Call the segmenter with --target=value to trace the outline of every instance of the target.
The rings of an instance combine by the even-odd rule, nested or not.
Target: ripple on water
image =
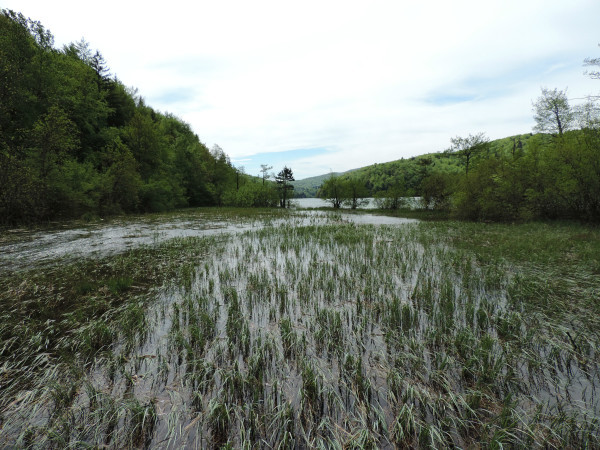
[[[0,269],[9,271],[23,269],[30,266],[50,264],[59,259],[95,258],[120,253],[140,246],[156,244],[177,237],[199,237],[225,233],[237,233],[283,223],[287,219],[276,218],[267,218],[263,220],[251,219],[233,221],[214,214],[206,214],[192,218],[186,217],[169,220],[149,220],[143,217],[134,217],[123,219],[118,222],[95,225],[75,226],[71,229],[33,230],[6,230],[12,234],[10,240],[0,242]],[[292,213],[294,217],[302,220],[291,221],[298,226],[329,224],[339,221],[360,224],[385,225],[399,225],[416,222],[417,220],[368,214],[356,214],[334,213],[323,211],[303,211]]]

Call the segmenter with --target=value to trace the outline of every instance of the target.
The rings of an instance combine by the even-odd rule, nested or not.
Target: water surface
[[[12,271],[65,259],[71,260],[79,258],[100,257],[120,253],[144,245],[151,245],[178,237],[199,237],[225,233],[237,233],[279,224],[287,220],[278,215],[258,217],[234,217],[217,213],[213,211],[192,210],[188,212],[172,214],[144,216],[128,216],[92,224],[73,223],[45,229],[10,229],[3,232],[0,241],[0,270]],[[416,221],[408,219],[367,214],[349,214],[321,211],[290,211],[294,220],[290,222],[298,226],[314,225],[339,222],[353,222],[359,224],[388,225],[400,225]]]
[[[327,201],[320,198],[298,198],[292,200],[292,205],[301,208],[319,208],[332,207],[331,203]],[[360,206],[361,209],[377,209],[376,198],[365,198],[366,203]],[[412,209],[416,208],[420,205],[421,197],[411,197],[404,199],[408,201],[408,206]]]

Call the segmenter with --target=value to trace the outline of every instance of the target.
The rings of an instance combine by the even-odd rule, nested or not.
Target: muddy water
[[[120,253],[144,245],[150,245],[162,242],[175,237],[208,236],[223,233],[237,233],[269,226],[277,226],[288,220],[275,215],[271,218],[234,218],[212,213],[195,213],[189,214],[154,216],[133,216],[105,223],[64,225],[60,228],[37,230],[15,229],[4,230],[0,234],[0,270],[10,271],[65,260],[100,257]],[[416,220],[374,215],[339,214],[320,211],[292,212],[293,224],[300,225],[353,222],[359,224],[393,225],[414,222]]]

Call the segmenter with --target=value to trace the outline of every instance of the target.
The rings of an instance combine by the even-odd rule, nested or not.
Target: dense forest
[[[433,172],[449,174],[460,174],[464,169],[460,154],[449,148],[441,152],[425,154],[383,163],[377,163],[339,174],[335,173],[315,177],[295,183],[297,192],[306,194],[307,197],[313,197],[325,194],[327,190],[320,190],[323,183],[333,176],[334,180],[338,178],[340,182],[353,181],[357,180],[364,185],[369,196],[381,197],[392,191],[400,192],[404,196],[421,196],[423,184],[423,179]],[[487,153],[498,154],[514,153],[523,154],[526,150],[528,140],[535,135],[531,133],[490,141]],[[305,182],[311,179],[311,183]]]
[[[421,196],[424,208],[446,211],[453,217],[472,220],[526,220],[536,218],[575,218],[588,221],[600,222],[600,108],[592,96],[587,103],[576,108],[570,107],[565,91],[542,89],[542,94],[534,103],[535,132],[491,141],[482,133],[451,139],[451,148],[441,152],[365,167],[340,176],[331,175],[320,188],[317,195],[328,200],[335,208],[344,205],[355,208],[363,197],[374,196],[383,209],[401,209],[407,197]],[[598,64],[598,60],[590,60],[589,64]],[[592,76],[597,78],[597,71]]]
[[[161,211],[188,206],[220,205],[269,206],[278,204],[279,196],[272,183],[247,176],[235,168],[223,150],[217,144],[209,150],[187,124],[171,114],[158,112],[146,104],[134,89],[126,87],[109,69],[100,52],[91,50],[85,41],[69,44],[60,49],[55,49],[53,35],[39,23],[7,9],[0,12],[0,222],[12,224],[50,220],[56,218],[104,215],[125,212]]]
[[[287,166],[272,182],[266,177],[250,177],[235,167],[218,144],[208,149],[186,123],[171,114],[153,110],[133,88],[128,88],[111,72],[101,53],[82,41],[55,49],[53,35],[39,23],[7,9],[0,12],[0,223],[10,224],[131,212],[162,211],[185,206],[229,205],[240,206],[287,206],[294,187],[298,196],[322,196],[335,206],[359,207],[363,197],[375,196],[382,208],[401,208],[405,197],[422,196],[425,208],[447,211],[454,217],[475,220],[509,220],[539,218],[576,218],[600,221],[600,112],[594,98],[578,108],[570,107],[565,91],[544,89],[534,105],[535,132],[489,142],[484,133],[451,139],[451,146],[445,151],[361,168],[341,174],[295,182]],[[587,59],[585,64],[598,67],[600,59]],[[599,79],[597,71],[588,75]]]
[[[379,192],[385,191],[399,185],[410,195],[420,195],[421,185],[424,176],[432,171],[444,173],[458,173],[464,170],[460,155],[450,148],[441,152],[431,153],[384,163],[370,165],[345,174],[342,178],[346,179],[353,178],[359,178],[364,180],[365,187],[374,195]],[[490,141],[489,151],[494,154],[510,152],[514,148],[516,152],[522,152],[526,149],[528,140],[533,134],[526,134]]]

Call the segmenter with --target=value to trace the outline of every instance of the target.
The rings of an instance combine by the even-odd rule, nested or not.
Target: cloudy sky
[[[584,76],[583,59],[600,56],[600,0],[535,0],[315,1],[249,1],[207,0],[135,1],[0,0],[0,7],[12,9],[41,22],[54,34],[57,47],[83,38],[102,53],[111,70],[125,85],[135,87],[150,106],[173,114],[188,122],[207,146],[220,145],[237,166],[244,166],[247,173],[258,174],[261,163],[272,165],[275,172],[288,164],[298,179],[447,149],[451,138],[484,131],[492,139],[532,131],[531,101],[540,95],[540,87],[566,89],[573,105],[585,96],[600,91],[600,82]]]

